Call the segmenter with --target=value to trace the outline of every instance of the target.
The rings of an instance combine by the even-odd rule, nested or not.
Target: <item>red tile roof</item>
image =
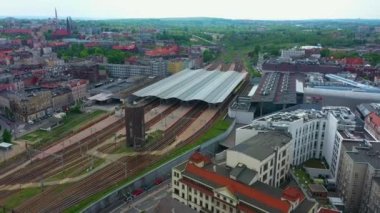
[[[341,211],[337,210],[330,209],[324,208],[320,208],[318,212],[319,213],[341,213]]]
[[[237,208],[241,211],[248,213],[256,213],[255,211],[250,208],[250,207],[243,203],[239,203],[237,206]]]
[[[62,42],[52,42],[48,43],[48,46],[51,47],[63,47],[68,45],[68,43]]]
[[[286,201],[277,199],[266,194],[265,193],[233,180],[227,177],[221,176],[215,173],[196,166],[194,164],[188,163],[186,167],[186,171],[187,171],[202,178],[219,185],[228,187],[232,193],[240,194],[263,204],[269,207],[277,209],[281,212],[289,212],[290,208],[290,204]]]
[[[112,49],[126,51],[132,51],[137,49],[137,46],[134,44],[130,44],[132,45],[116,45],[112,47]]]
[[[75,79],[73,80],[72,80],[69,82],[69,86],[72,87],[80,86],[81,85],[88,84],[88,80],[82,79]]]
[[[304,194],[302,192],[299,188],[295,187],[288,186],[283,192],[282,196],[286,199],[290,201],[295,202],[298,200],[300,202],[302,202],[305,198]]]
[[[376,112],[372,112],[368,115],[369,117],[369,121],[376,126],[380,127],[380,116],[375,113]]]
[[[345,58],[345,63],[348,65],[362,65],[364,64],[364,60],[361,58]]]
[[[32,32],[32,30],[24,29],[5,29],[0,31],[3,33],[8,34],[31,34]]]
[[[175,55],[179,53],[179,47],[175,45],[175,46],[166,47],[158,48],[157,48],[153,50],[146,51],[145,54],[148,56],[155,57],[160,56],[164,56]]]
[[[200,162],[208,163],[212,161],[207,157],[198,152],[193,153],[190,157],[190,161],[194,162],[195,163],[202,163]]]
[[[65,29],[58,29],[52,33],[52,36],[67,36],[71,34]]]

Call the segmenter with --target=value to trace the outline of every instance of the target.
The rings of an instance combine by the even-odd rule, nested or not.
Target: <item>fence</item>
[[[218,136],[214,138],[209,140],[204,143],[189,150],[183,154],[158,167],[144,175],[139,177],[132,181],[122,186],[110,193],[106,195],[101,199],[85,209],[81,212],[89,213],[96,212],[107,212],[114,207],[118,206],[122,203],[125,198],[124,195],[128,192],[132,192],[134,189],[143,188],[153,182],[158,178],[165,180],[171,178],[171,170],[172,168],[189,159],[190,156],[196,151],[206,154],[214,154],[221,150],[220,149],[219,143],[227,138],[234,128],[235,126],[235,120],[226,131]]]

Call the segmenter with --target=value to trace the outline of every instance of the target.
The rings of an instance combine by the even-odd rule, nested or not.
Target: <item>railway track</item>
[[[49,156],[41,160],[37,160],[33,162],[25,168],[19,171],[0,179],[0,185],[11,185],[30,182],[41,181],[52,173],[53,173],[60,169],[66,164],[68,164],[77,159],[81,157],[82,151],[84,154],[84,149],[90,149],[94,147],[106,139],[123,126],[124,124],[123,122],[119,122],[116,124],[108,127],[103,130],[96,133],[78,142],[78,145],[72,145],[61,151],[54,156],[62,156],[61,158],[57,158],[53,156]]]
[[[124,157],[89,176],[77,182],[64,185],[47,187],[42,193],[27,200],[23,204],[16,208],[16,212],[60,212],[76,204],[86,198],[110,187],[125,179],[127,173],[127,177],[136,174],[141,171],[152,163],[159,160],[164,156],[152,155],[140,155],[131,157]],[[149,151],[160,150],[172,142],[173,138],[185,130],[194,120],[194,118],[198,117],[208,105],[202,104],[200,106],[196,106],[187,114],[187,118],[182,118],[166,131],[163,139],[149,147],[144,148],[142,151]],[[182,146],[193,142],[212,125],[221,114],[225,112],[226,108],[233,97],[231,95],[220,108],[218,113],[211,119],[205,127],[198,131],[190,138],[179,145]],[[88,147],[94,147],[108,137],[124,127],[115,125],[106,129],[104,135],[95,140],[94,136],[88,138],[89,142]],[[75,163],[73,159],[70,164],[66,164],[66,166],[74,165]],[[70,149],[65,149],[66,155],[69,153]],[[77,148],[75,153],[79,153],[78,146]]]

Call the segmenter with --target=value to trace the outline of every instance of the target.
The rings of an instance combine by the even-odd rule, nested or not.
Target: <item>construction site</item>
[[[94,124],[38,150],[27,147],[25,153],[19,158],[0,167],[0,207],[7,211],[20,212],[61,212],[78,204],[80,201],[118,185],[124,180],[137,175],[167,155],[182,147],[195,142],[219,121],[225,117],[229,105],[241,92],[247,90],[249,75],[243,69],[241,64],[218,65],[216,70],[208,71],[210,67],[198,70],[185,70],[147,86],[127,97],[125,106],[121,113],[110,114]],[[26,190],[34,191],[33,195],[14,206],[7,206],[10,198],[16,196]],[[137,195],[142,192],[130,192]],[[160,183],[160,176],[155,183]]]

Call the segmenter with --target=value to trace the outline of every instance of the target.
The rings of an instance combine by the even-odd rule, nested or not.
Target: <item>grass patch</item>
[[[123,142],[123,144],[118,146],[120,147],[118,148],[114,151],[111,153],[114,154],[129,153],[134,152],[134,150],[130,147],[126,146]]]
[[[61,180],[66,178],[70,178],[79,176],[87,173],[91,165],[91,162],[87,162],[85,166],[76,167],[78,166],[71,167],[60,172],[46,179],[46,181],[50,181]],[[99,158],[95,158],[92,170],[93,169],[99,166],[105,162],[105,159]]]
[[[307,188],[308,185],[313,183],[314,181],[311,179],[309,174],[302,168],[295,168],[294,171],[294,173],[300,183],[305,188]]]
[[[6,198],[5,203],[5,207],[10,209],[14,209],[15,208],[28,199],[34,196],[35,196],[41,192],[41,188],[37,187],[38,188],[28,188],[22,189],[16,193]]]
[[[71,133],[73,133],[77,131],[86,124],[90,123],[93,119],[98,118],[107,112],[101,110],[97,110],[90,113],[68,113],[63,120],[63,124],[55,128],[50,131],[37,130],[33,132],[23,136],[21,139],[31,142],[34,146],[38,147],[44,144],[52,142],[60,139],[66,136]]]
[[[321,169],[326,169],[326,167],[323,163],[323,161],[316,159],[310,159],[303,164],[306,167]]]
[[[117,184],[113,186],[106,190],[97,193],[83,200],[79,203],[63,211],[69,213],[79,212],[91,204],[102,198],[104,196],[123,185],[128,183],[139,177],[144,175],[154,169],[180,155],[194,148],[210,139],[215,137],[224,132],[228,129],[232,122],[228,120],[223,120],[219,119],[198,141],[194,143],[188,144],[172,151],[166,155],[165,155],[159,160],[145,168],[137,174],[129,177],[121,181]]]

